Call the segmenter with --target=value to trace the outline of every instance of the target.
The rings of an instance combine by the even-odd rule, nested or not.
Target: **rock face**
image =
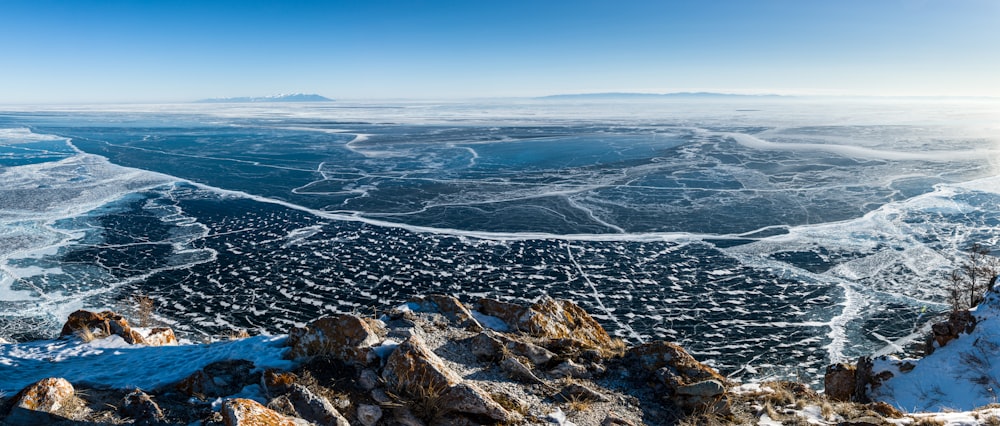
[[[388,358],[382,376],[388,386],[398,392],[406,394],[425,403],[431,402],[440,410],[439,417],[460,414],[486,417],[494,421],[506,423],[515,421],[518,417],[505,409],[475,385],[464,383],[461,377],[449,368],[438,356],[428,349],[422,339],[417,336],[412,336],[402,343]]]
[[[221,412],[225,426],[292,426],[307,425],[310,423],[304,422],[297,422],[270,409],[253,400],[238,398],[227,400],[223,402]]]
[[[856,391],[856,366],[845,363],[837,363],[827,367],[824,379],[825,393],[828,398],[837,401],[851,401]]]
[[[293,328],[289,331],[288,344],[291,348],[287,356],[293,359],[323,355],[332,357],[354,365],[366,365],[377,357],[370,348],[378,344],[385,333],[375,320],[364,319],[354,315],[342,314],[317,319],[304,328]]]
[[[715,370],[699,362],[678,345],[663,341],[644,344],[630,348],[625,354],[625,362],[636,366],[664,390],[663,397],[672,398],[677,405],[688,412],[707,409],[717,412],[728,412],[728,404],[725,399],[725,393],[729,382]]]
[[[960,334],[967,334],[972,332],[975,328],[977,320],[970,311],[965,310],[951,312],[947,321],[937,323],[932,325],[932,334],[931,336],[932,342],[937,343],[938,347],[942,347],[952,340],[958,338]],[[933,352],[933,347],[928,341],[927,350],[928,353]]]

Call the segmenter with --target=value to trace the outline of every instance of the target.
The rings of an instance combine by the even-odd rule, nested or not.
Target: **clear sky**
[[[589,0],[333,1],[232,1],[0,0],[0,103],[185,101],[208,97],[255,96],[294,92],[316,93],[333,98],[441,98],[531,96],[565,93],[621,91],[638,92],[708,91],[797,94],[1000,96],[1000,0],[787,0],[593,1]]]

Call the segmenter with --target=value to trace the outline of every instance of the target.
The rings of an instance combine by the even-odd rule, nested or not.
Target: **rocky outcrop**
[[[471,311],[455,297],[446,295],[433,294],[425,296],[418,296],[410,299],[409,303],[418,304],[420,312],[434,312],[439,313],[446,317],[454,325],[460,327],[465,328],[471,331],[479,331],[484,329],[474,317]]]
[[[854,397],[856,393],[856,387],[857,381],[856,377],[857,367],[848,363],[837,363],[827,367],[824,379],[824,387],[826,396],[835,401],[851,401]]]
[[[111,311],[104,311],[99,313],[83,310],[79,310],[70,314],[61,331],[60,337],[64,337],[76,335],[87,336],[94,338],[101,338],[115,335],[119,336],[126,342],[130,344],[143,344],[151,346],[159,346],[176,344],[177,340],[171,328],[164,327],[154,328],[146,335],[130,326],[128,322],[123,316]]]
[[[514,413],[510,413],[474,384],[465,383],[462,378],[448,367],[438,356],[428,349],[421,338],[414,336],[404,341],[388,358],[382,374],[383,378],[391,389],[416,399],[422,403],[434,403],[440,411],[439,416],[467,415],[484,416],[494,421],[506,423],[516,421],[518,417]]]
[[[288,344],[291,348],[288,354],[288,358],[297,359],[315,356],[329,356],[356,365],[365,365],[375,360],[376,356],[371,347],[380,344],[385,333],[377,321],[347,314],[340,314],[321,318],[314,321],[303,328],[296,327],[291,329],[288,336]]]
[[[625,362],[636,366],[641,374],[653,381],[663,392],[663,397],[672,399],[684,411],[708,410],[724,413],[728,411],[726,392],[729,382],[714,369],[697,361],[680,346],[669,342],[659,341],[640,345],[628,349],[625,355]]]
[[[562,346],[568,345],[588,349],[613,347],[617,345],[599,323],[584,310],[569,300],[557,300],[546,296],[529,307],[488,299],[481,300],[478,304],[479,310],[485,314],[497,317],[504,321],[511,329],[523,331],[533,336],[547,339]]]
[[[951,341],[958,338],[962,334],[967,334],[972,332],[975,328],[977,321],[976,317],[968,310],[962,310],[958,311],[952,311],[946,321],[933,324],[930,339],[925,347],[928,354],[933,352],[935,342],[938,347],[943,347]]]

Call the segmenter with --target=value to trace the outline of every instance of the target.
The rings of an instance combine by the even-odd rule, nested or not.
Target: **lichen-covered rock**
[[[562,341],[564,346],[568,345],[584,349],[609,348],[616,346],[612,339],[599,323],[583,309],[570,300],[558,300],[545,296],[529,307],[523,307],[515,304],[487,299],[480,300],[478,305],[481,312],[501,319],[512,329],[526,332],[530,335],[554,341]]]
[[[34,411],[55,412],[65,405],[68,399],[72,397],[75,393],[74,387],[66,380],[62,378],[46,378],[26,387],[17,394],[14,398],[14,406]]]
[[[224,400],[221,411],[224,425],[229,426],[302,426],[309,425],[308,422],[284,416],[266,407],[255,401],[241,398]]]
[[[462,378],[448,367],[441,359],[428,348],[421,338],[414,336],[405,341],[388,357],[382,376],[388,386],[395,391],[423,401],[434,400],[443,413],[454,413],[480,415],[505,423],[517,420],[518,416],[509,412],[497,403],[487,394],[475,385],[463,382]]]
[[[152,328],[149,334],[143,338],[146,345],[151,346],[159,346],[176,345],[177,341],[176,337],[172,329],[165,327]]]
[[[288,336],[288,344],[291,348],[287,356],[293,359],[322,355],[327,355],[354,365],[365,365],[377,359],[370,347],[378,344],[385,333],[377,321],[371,320],[348,314],[341,314],[321,318],[314,321],[303,328],[295,327],[290,330]]]
[[[47,378],[27,386],[14,396],[12,409],[10,413],[4,420],[4,424],[13,425],[28,425],[49,423],[59,418],[54,415],[63,415],[67,407],[73,403],[75,396],[75,391],[72,385],[66,380],[62,378]]]
[[[122,408],[123,413],[133,419],[135,425],[153,425],[164,422],[165,418],[164,414],[156,402],[147,394],[136,388],[134,391],[126,395]]]
[[[418,304],[421,312],[437,312],[442,314],[454,324],[472,331],[480,331],[484,329],[473,316],[470,310],[456,298],[452,296],[437,294],[433,294],[425,296],[416,296],[409,301]]]

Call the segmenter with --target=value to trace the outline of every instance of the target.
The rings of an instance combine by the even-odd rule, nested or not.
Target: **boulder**
[[[827,367],[824,379],[824,383],[825,393],[828,398],[835,401],[851,401],[855,394],[857,386],[856,375],[856,366],[846,363],[837,363]]]
[[[134,420],[134,424],[139,425],[153,425],[164,422],[165,417],[162,411],[158,405],[149,395],[136,388],[134,391],[126,395],[122,408],[123,413]]]
[[[74,388],[68,381],[62,378],[46,378],[27,386],[14,396],[10,414],[4,420],[4,424],[13,425],[30,425],[51,423],[64,418],[68,408],[76,402]]]
[[[301,418],[316,424],[325,425],[349,426],[349,423],[327,399],[314,393],[304,386],[297,384],[293,384],[289,387],[289,391],[286,396],[297,414]]]
[[[129,344],[140,344],[145,343],[142,335],[137,331],[132,329],[122,315],[109,311],[99,313],[83,310],[78,310],[69,315],[61,330],[60,337],[70,336],[81,330],[85,330],[93,332],[99,337],[106,337],[112,335],[117,335],[121,337]]]
[[[308,422],[284,416],[268,408],[253,400],[240,398],[228,399],[223,402],[221,411],[224,425],[229,426],[303,426],[311,424]]]
[[[339,314],[315,320],[303,328],[295,327],[289,331],[287,343],[291,348],[286,356],[295,359],[323,355],[329,356],[352,365],[366,365],[378,358],[370,348],[380,343],[385,332],[377,321],[346,314]]]
[[[440,410],[442,415],[458,414],[481,415],[498,422],[507,423],[516,421],[518,416],[509,412],[497,403],[485,392],[473,384],[464,383],[461,377],[447,366],[440,358],[429,349],[420,337],[414,336],[404,341],[387,359],[382,375],[388,387],[397,392],[425,402],[432,401]]]
[[[480,331],[484,329],[473,316],[471,311],[455,297],[438,294],[413,297],[409,302],[419,304],[421,312],[438,312],[445,316],[452,323],[458,326],[473,331]]]
[[[383,414],[382,410],[378,405],[360,404],[357,409],[357,418],[360,423],[365,426],[373,426],[382,418]]]

